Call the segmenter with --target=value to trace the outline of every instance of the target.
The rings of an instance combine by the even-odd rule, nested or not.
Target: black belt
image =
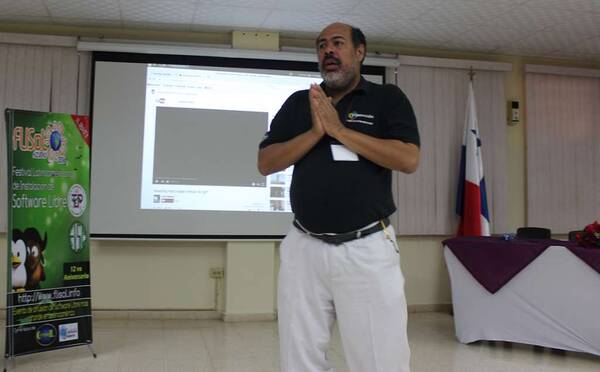
[[[390,224],[389,218],[384,218],[371,226],[366,228],[344,233],[313,233],[305,228],[296,220],[292,221],[294,226],[306,234],[319,239],[327,243],[337,245],[350,241],[364,237],[371,234],[382,230]]]

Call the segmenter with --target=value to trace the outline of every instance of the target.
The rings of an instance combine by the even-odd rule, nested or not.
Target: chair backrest
[[[551,239],[551,230],[546,228],[536,227],[522,227],[517,229],[517,238],[526,239]]]
[[[568,234],[568,240],[571,242],[576,242],[576,236],[578,233],[582,233],[584,231],[578,230],[574,231],[570,231]]]

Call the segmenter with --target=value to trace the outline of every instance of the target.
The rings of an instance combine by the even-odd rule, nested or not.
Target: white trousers
[[[347,364],[350,372],[409,372],[410,351],[407,338],[407,309],[404,291],[404,279],[400,269],[394,229],[390,225],[386,229],[391,239],[382,231],[337,246],[329,244],[308,235],[293,227],[282,243],[280,249],[281,260],[278,284],[278,312],[281,372],[329,372],[333,369],[326,356],[331,338],[334,321],[337,320]]]

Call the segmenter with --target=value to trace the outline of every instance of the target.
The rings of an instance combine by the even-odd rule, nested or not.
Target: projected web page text
[[[252,71],[158,65],[149,64],[147,68],[141,189],[141,209],[203,210],[218,211],[250,211],[291,212],[289,197],[292,167],[267,177],[260,175],[255,167],[258,145],[273,118],[285,100],[295,91],[308,88],[310,84],[321,80],[317,73],[267,71],[263,72]]]

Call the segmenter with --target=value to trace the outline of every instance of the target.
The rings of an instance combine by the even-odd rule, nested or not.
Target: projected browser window
[[[304,72],[291,73],[287,71],[227,70],[220,68],[170,66],[149,64],[147,68],[141,188],[141,209],[291,212],[289,192],[293,167],[267,177],[259,175],[256,164],[258,144],[268,129],[271,121],[285,100],[295,91],[308,88],[311,83],[322,81],[318,73]]]

